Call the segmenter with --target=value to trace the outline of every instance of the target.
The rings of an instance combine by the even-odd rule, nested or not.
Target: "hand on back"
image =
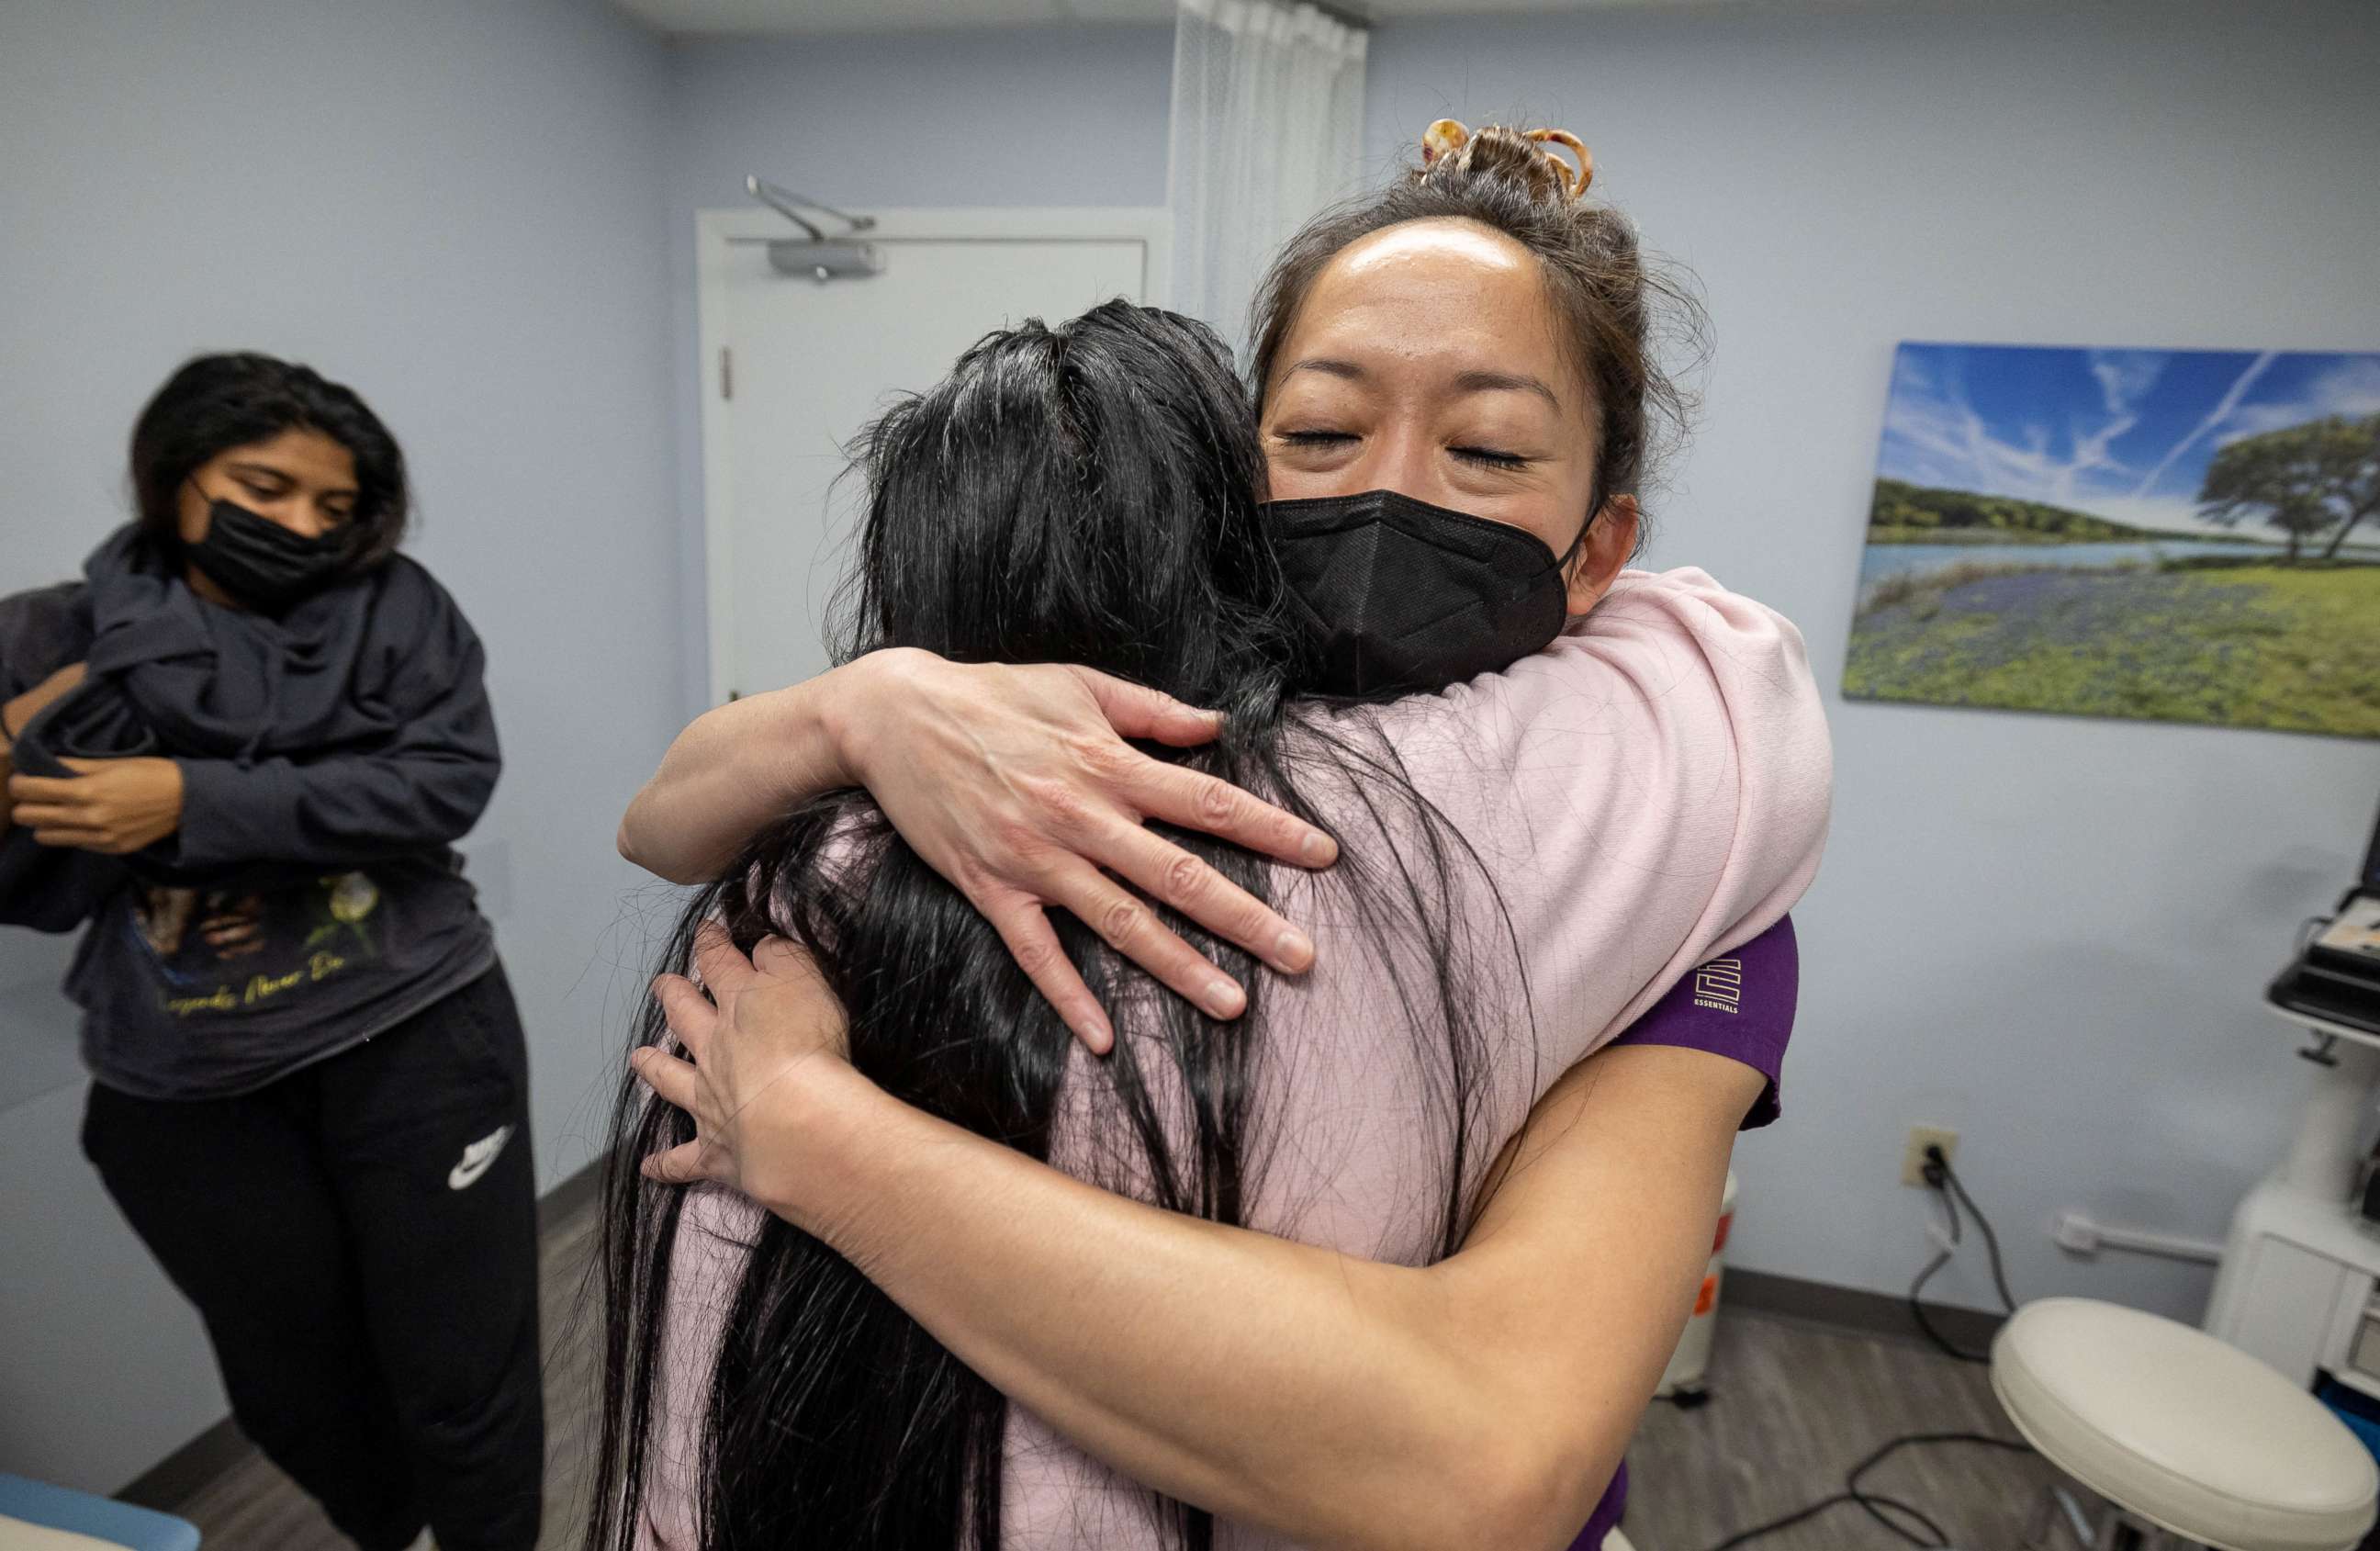
[[[838,735],[852,769],[906,842],[982,913],[1072,1030],[1097,1054],[1112,1046],[1111,1024],[1062,951],[1045,909],[1068,909],[1123,956],[1217,1017],[1235,1017],[1246,1004],[1243,989],[1160,921],[1147,901],[1157,900],[1286,973],[1304,971],[1314,956],[1307,936],[1195,856],[1145,828],[1152,819],[1202,831],[1290,864],[1322,867],[1336,859],[1336,843],[1320,830],[1224,782],[1137,751],[1127,738],[1193,747],[1220,732],[1220,716],[1089,669],[1063,665],[955,664],[923,650],[902,648],[871,654],[865,685]]]

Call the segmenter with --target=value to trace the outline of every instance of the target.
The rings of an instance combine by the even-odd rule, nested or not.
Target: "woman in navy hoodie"
[[[92,552],[81,579],[0,600],[0,922],[84,933],[65,988],[82,1010],[82,1050],[92,1077],[82,1145],[128,1220],[203,1317],[239,1425],[366,1551],[406,1547],[430,1526],[448,1551],[527,1551],[537,1540],[542,1456],[533,1194],[524,1036],[490,930],[451,847],[483,810],[501,767],[478,638],[454,601],[423,567],[398,553],[409,503],[398,444],[359,396],[304,367],[249,353],[195,358],[167,381],[138,418],[129,455],[136,515]]]

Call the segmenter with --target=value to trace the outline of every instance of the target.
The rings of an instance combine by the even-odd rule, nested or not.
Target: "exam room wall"
[[[1927,1197],[1896,1182],[1905,1127],[1921,1121],[1960,1130],[1959,1167],[2000,1228],[2017,1295],[2095,1294],[2195,1319],[2211,1280],[2204,1268],[2113,1255],[2071,1261],[2046,1236],[2056,1213],[2075,1205],[2110,1220],[2219,1239],[2236,1200],[2278,1155],[2310,1073],[2257,1000],[2305,915],[2327,906],[2354,870],[2380,794],[2380,750],[2369,743],[2267,733],[1846,702],[1838,695],[1891,352],[1900,339],[2240,348],[2379,349],[2379,10],[2348,2],[2244,7],[2129,2],[2091,7],[1871,7],[1796,17],[1749,8],[1673,18],[1642,12],[1384,26],[1371,49],[1367,148],[1381,157],[1443,113],[1479,122],[1511,110],[1577,130],[1596,150],[1597,185],[1702,280],[1717,333],[1705,422],[1658,503],[1655,564],[1698,563],[1798,621],[1828,696],[1840,767],[1828,865],[1802,910],[1802,1011],[1784,1086],[1784,1122],[1742,1141],[1733,1266],[1888,1292],[1903,1291],[1926,1255]],[[1971,1252],[1928,1295],[1989,1304],[1980,1254]]]
[[[700,420],[702,394],[713,379],[698,361],[694,220],[698,210],[747,206],[743,179],[752,173],[843,209],[990,207],[1160,206],[1165,202],[1172,41],[1172,26],[1074,25],[790,39],[688,38],[672,45],[667,221],[675,423],[683,705],[689,718],[710,703]]]
[[[483,636],[507,766],[492,805],[468,843],[529,1031],[539,1179],[549,1186],[591,1157],[643,941],[617,926],[630,875],[610,843],[620,807],[677,724],[675,597],[651,585],[674,568],[661,176],[665,48],[596,0],[322,6],[290,0],[0,6],[0,466],[7,474],[0,591],[65,577],[121,512],[121,448],[133,412],[180,357],[205,349],[249,345],[307,360],[358,387],[403,439],[420,496],[419,555],[456,595]],[[82,1094],[69,1009],[53,993],[62,944],[0,931],[0,1030],[11,1071],[0,1096],[0,1468],[101,1491],[116,1489],[224,1416],[226,1407],[195,1319],[121,1223],[75,1143]]]

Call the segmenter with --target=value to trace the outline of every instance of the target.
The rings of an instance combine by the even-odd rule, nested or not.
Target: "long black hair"
[[[252,351],[199,356],[185,363],[155,393],[136,419],[128,456],[133,501],[143,532],[163,555],[179,557],[178,502],[183,483],[199,468],[225,450],[261,442],[291,430],[317,430],[347,449],[355,463],[358,492],[345,534],[344,568],[351,576],[372,569],[396,551],[409,524],[410,502],[404,455],[395,438],[359,395],[344,384],[327,380],[309,367]]]
[[[1036,322],[985,337],[939,386],[885,414],[861,444],[868,497],[856,571],[844,592],[839,655],[907,644],[959,660],[1087,663],[1228,713],[1222,736],[1198,750],[1161,751],[1332,829],[1342,843],[1337,867],[1297,884],[1308,917],[1342,924],[1386,983],[1363,1038],[1402,1022],[1411,1032],[1429,1117],[1412,1140],[1443,1169],[1432,1238],[1440,1254],[1459,1244],[1480,1164],[1475,1124],[1488,999],[1518,975],[1487,976],[1454,917],[1493,890],[1459,838],[1414,790],[1366,710],[1318,710],[1288,697],[1293,648],[1281,579],[1258,505],[1264,466],[1246,397],[1221,342],[1193,320],[1113,302],[1054,329]],[[1294,1080],[1294,1053],[1268,1049],[1268,975],[1258,960],[1167,912],[1166,921],[1249,988],[1244,1016],[1219,1022],[1162,989],[1071,918],[1056,920],[1065,951],[1116,1017],[1113,1054],[1089,1060],[976,911],[893,834],[865,794],[843,791],[816,800],[773,827],[686,905],[667,962],[683,964],[695,927],[715,916],[744,948],[774,931],[811,951],[848,1012],[852,1062],[895,1097],[1039,1159],[1050,1158],[1064,1084],[1069,1167],[1158,1206],[1242,1224],[1265,1170],[1273,1097]],[[998,1545],[1005,1400],[825,1244],[771,1217],[742,1269],[708,1396],[696,1491],[706,1545],[730,1551],[793,1545],[948,1550]],[[604,1195],[605,1415],[589,1547],[628,1551],[638,1521],[655,1402],[669,1258],[684,1193],[642,1181],[637,1160],[691,1136],[690,1121],[629,1081],[620,1092]],[[1167,833],[1259,899],[1281,896],[1266,862],[1201,834]],[[1211,1515],[1151,1493],[1149,1509],[1170,1544],[1211,1545]],[[659,1012],[648,1010],[638,1039],[667,1041]]]

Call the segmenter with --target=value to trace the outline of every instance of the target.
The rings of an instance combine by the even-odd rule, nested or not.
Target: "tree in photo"
[[[2325,558],[2335,556],[2350,533],[2361,522],[2380,513],[2380,413],[2353,421],[2336,419],[2319,423],[2338,428],[2333,434],[2336,444],[2330,455],[2338,473],[2335,498],[2343,514],[2342,522],[2325,551]]]
[[[2221,447],[2209,466],[2199,497],[2202,512],[2210,520],[2228,526],[2252,518],[2286,535],[2289,561],[2298,560],[2303,543],[2328,530],[2330,537],[2321,558],[2334,559],[2356,526],[2380,512],[2380,414],[2357,419],[2330,417],[2231,442]]]

